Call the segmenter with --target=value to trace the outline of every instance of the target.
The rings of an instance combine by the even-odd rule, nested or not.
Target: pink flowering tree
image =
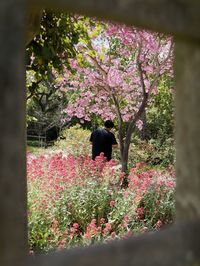
[[[95,115],[99,116],[104,120],[109,119],[117,121],[120,150],[121,157],[122,171],[127,174],[128,156],[132,133],[137,128],[141,130],[143,123],[141,119],[144,114],[152,95],[157,93],[157,89],[160,81],[163,75],[168,75],[172,76],[172,43],[171,38],[157,34],[118,24],[102,23],[95,27],[88,27],[88,38],[80,42],[77,46],[77,57],[71,60],[71,72],[66,68],[64,76],[60,85],[62,89],[72,96],[68,106],[64,111],[68,120],[74,117],[88,121]]]

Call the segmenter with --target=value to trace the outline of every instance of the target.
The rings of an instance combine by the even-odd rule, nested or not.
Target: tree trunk
[[[143,125],[141,130],[138,129],[137,131],[138,131],[139,138],[142,140],[148,140],[149,138],[147,123],[146,114],[146,109],[144,109],[143,115],[142,113],[140,120],[143,122]]]
[[[126,136],[125,142],[123,136],[122,128],[120,127],[118,132],[119,134],[120,153],[120,157],[122,166],[122,171],[125,175],[123,181],[122,180],[122,185],[123,187],[127,187],[128,183],[127,179],[128,173],[128,160],[129,150],[131,137],[132,133],[129,137],[129,133],[127,139],[127,133]]]
[[[124,141],[122,129],[123,128],[119,127],[118,132],[119,143],[120,149],[120,158],[122,166],[122,170],[123,168],[123,164],[124,166],[123,160],[124,146]]]
[[[130,141],[129,143],[125,143],[122,157],[121,159],[122,163],[122,172],[124,172],[127,176],[128,172],[128,157],[129,153]]]

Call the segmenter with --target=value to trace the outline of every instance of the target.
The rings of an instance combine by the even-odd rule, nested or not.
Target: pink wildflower
[[[79,224],[78,223],[74,223],[73,226],[74,229],[78,229],[79,228]]]
[[[156,228],[158,229],[161,228],[161,227],[163,224],[161,220],[159,219],[156,224]]]
[[[106,223],[106,225],[104,229],[103,228],[103,233],[106,234],[110,232],[111,228],[111,227],[110,223]]]
[[[72,238],[77,231],[78,230],[72,227],[70,229],[70,235]]]
[[[64,240],[60,240],[58,244],[58,248],[60,249],[64,249],[65,247],[65,241]]]
[[[129,221],[129,216],[127,215],[125,215],[123,219],[127,224]]]
[[[116,233],[113,231],[111,234],[111,238],[114,239],[116,237]]]
[[[29,255],[34,255],[34,251],[32,250],[30,250],[29,253]]]
[[[141,208],[137,208],[136,211],[136,219],[139,220],[143,219],[144,217],[144,207],[139,207]]]
[[[115,205],[115,201],[113,200],[111,200],[109,204],[112,209]]]
[[[104,224],[105,223],[105,219],[103,218],[100,219],[100,224]]]
[[[96,219],[92,219],[91,224],[95,225],[96,223]]]

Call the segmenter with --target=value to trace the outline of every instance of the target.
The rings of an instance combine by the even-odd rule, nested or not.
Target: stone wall
[[[0,3],[0,134],[1,132],[0,141],[0,265],[5,266],[9,265],[21,266],[25,255],[27,251],[26,198],[26,184],[25,143],[25,98],[25,78],[24,55],[24,47],[25,9],[24,0],[1,0]]]

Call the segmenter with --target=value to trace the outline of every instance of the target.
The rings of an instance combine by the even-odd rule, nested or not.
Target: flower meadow
[[[132,168],[128,177],[128,188],[122,188],[122,182],[124,177],[117,162],[113,161],[107,162],[102,155],[92,161],[89,156],[80,156],[76,157],[60,153],[51,155],[34,155],[30,153],[27,156],[28,186],[28,214],[29,236],[29,244],[31,252],[48,251],[52,249],[59,249],[90,245],[95,243],[104,242],[125,238],[154,230],[158,230],[165,225],[173,222],[174,216],[174,201],[175,179],[174,171],[172,169],[162,170],[153,170],[143,163],[138,163]]]

